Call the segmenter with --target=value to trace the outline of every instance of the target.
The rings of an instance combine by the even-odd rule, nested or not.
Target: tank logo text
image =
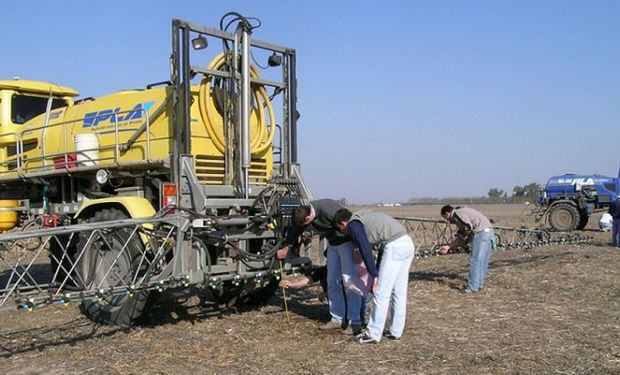
[[[595,185],[593,178],[561,178],[557,180],[558,185],[559,184],[582,185]]]
[[[83,123],[83,127],[97,126],[102,123],[109,121],[112,125],[116,122],[120,123],[143,118],[145,113],[148,112],[154,103],[154,101],[149,101],[151,102],[139,103],[130,110],[121,111],[120,107],[113,109],[108,109],[100,111],[87,113],[85,115]]]

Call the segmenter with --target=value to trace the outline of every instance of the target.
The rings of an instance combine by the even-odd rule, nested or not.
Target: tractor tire
[[[577,230],[581,230],[585,228],[587,226],[589,219],[589,215],[587,214],[581,214],[580,217],[578,225],[576,227]]]
[[[99,289],[108,290],[112,287],[123,287],[132,284],[133,280],[143,275],[146,268],[145,262],[141,262],[143,250],[143,244],[137,235],[130,238],[131,231],[126,228],[119,228],[104,234],[105,241],[101,238],[88,241],[92,232],[81,232],[78,241],[77,254],[83,253],[80,259],[76,260],[77,279],[85,290]],[[142,314],[148,299],[149,293],[143,290],[136,290],[132,295],[127,293],[110,295],[104,295],[98,300],[83,300],[81,307],[82,312],[90,319],[99,323],[128,327],[133,326]],[[127,215],[118,209],[110,208],[98,211],[86,220],[90,223],[126,219]]]
[[[577,227],[579,223],[580,217],[579,213],[576,207],[570,204],[566,203],[560,203],[553,206],[550,210],[548,214],[548,220],[551,227],[556,231],[560,231],[569,232],[573,230]]]

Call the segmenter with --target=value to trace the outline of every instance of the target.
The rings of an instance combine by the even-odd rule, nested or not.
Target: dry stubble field
[[[591,222],[586,233],[596,237],[592,243],[576,246],[553,246],[527,250],[497,251],[493,256],[485,293],[473,296],[459,293],[467,278],[467,255],[462,254],[422,259],[414,263],[410,274],[407,329],[402,340],[397,342],[385,340],[376,345],[359,345],[340,333],[324,334],[316,328],[328,315],[327,307],[316,300],[317,286],[287,294],[290,321],[284,312],[281,293],[274,296],[265,306],[246,310],[219,310],[207,301],[205,291],[189,291],[182,295],[168,295],[146,316],[142,325],[128,331],[95,324],[81,316],[76,306],[43,308],[32,312],[0,312],[0,373],[19,374],[57,374],[74,373],[97,374],[221,374],[244,373],[337,374],[366,373],[470,374],[620,374],[620,250],[608,246],[609,234],[597,232]],[[519,226],[531,224],[524,205],[476,206],[500,225]],[[438,217],[439,206],[380,208],[396,216]]]

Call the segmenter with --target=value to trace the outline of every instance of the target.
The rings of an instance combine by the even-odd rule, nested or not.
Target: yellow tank
[[[171,89],[167,87],[157,87],[152,89],[119,91],[99,98],[76,102],[68,101],[68,106],[51,110],[45,127],[47,113],[40,115],[18,127],[13,133],[7,134],[0,129],[0,177],[16,177],[52,170],[65,171],[82,166],[97,165],[102,168],[125,164],[146,163],[150,161],[168,161],[173,147],[174,128],[172,121]],[[192,102],[191,111],[191,149],[196,161],[196,175],[202,184],[216,185],[224,183],[224,154],[226,142],[222,116],[216,105],[215,95],[211,80],[206,78],[201,84],[191,87]],[[274,112],[266,90],[260,85],[253,88],[253,107],[250,124],[250,138],[252,161],[250,172],[250,185],[265,185],[273,168],[272,145],[275,129]],[[215,58],[209,68],[216,69],[222,66],[224,59],[223,54]],[[16,155],[21,147],[24,152],[20,161]],[[126,144],[132,137],[136,140],[125,150]],[[143,128],[148,118],[149,132]],[[65,88],[64,93],[69,94],[75,92]],[[253,76],[257,76],[256,70],[252,70]]]
[[[19,204],[19,200],[0,200],[0,231],[4,232],[9,230],[15,227],[17,223],[17,211],[6,211],[2,209],[7,208],[16,208]]]

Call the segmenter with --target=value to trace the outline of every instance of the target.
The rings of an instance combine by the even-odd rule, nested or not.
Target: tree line
[[[523,186],[515,186],[512,190],[512,194],[510,195],[505,191],[496,187],[490,188],[486,196],[474,197],[456,197],[436,198],[432,197],[414,198],[410,198],[407,202],[407,204],[477,204],[500,203],[518,203],[529,202],[534,203],[538,201],[541,188],[540,184],[534,182]]]

